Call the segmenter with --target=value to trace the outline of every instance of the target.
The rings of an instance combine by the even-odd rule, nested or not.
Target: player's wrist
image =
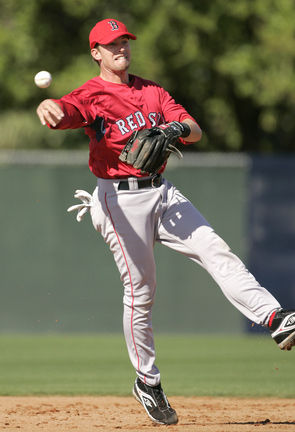
[[[191,130],[190,126],[186,123],[182,122],[174,121],[167,124],[160,125],[159,128],[165,130],[169,129],[169,132],[177,137],[177,138],[180,137],[184,138],[189,136],[191,134]]]
[[[187,123],[181,122],[175,122],[180,125],[182,132],[181,137],[184,138],[188,137],[191,133],[191,129],[189,125]]]

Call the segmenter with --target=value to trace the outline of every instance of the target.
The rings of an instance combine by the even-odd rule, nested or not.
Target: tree
[[[41,133],[33,111],[40,100],[46,97],[58,98],[98,73],[97,67],[89,55],[88,36],[90,28],[100,19],[114,17],[124,21],[138,37],[137,42],[132,42],[133,60],[131,72],[159,82],[195,117],[204,131],[203,138],[195,147],[195,151],[293,151],[295,96],[294,67],[295,45],[295,8],[292,0],[242,0],[236,1],[212,0],[161,0],[131,0],[124,2],[117,0],[25,0],[1,0],[0,7],[0,89],[1,104],[0,127],[10,124],[14,130],[30,128],[30,140],[16,140],[12,145],[4,133],[0,142],[0,146],[20,146],[66,147],[87,145],[86,140],[78,133],[65,132],[57,145],[51,131]],[[34,74],[42,69],[49,70],[54,78],[52,86],[45,90],[38,89],[33,83]]]

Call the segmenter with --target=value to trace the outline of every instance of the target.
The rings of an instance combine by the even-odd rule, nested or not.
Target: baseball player
[[[196,120],[159,85],[129,73],[130,57],[130,39],[135,40],[136,36],[129,32],[124,24],[115,19],[106,19],[97,23],[91,31],[89,37],[91,55],[100,67],[100,74],[60,99],[47,99],[41,102],[36,110],[41,122],[53,129],[83,128],[90,140],[89,168],[96,178],[97,184],[92,196],[86,192],[78,190],[75,197],[81,199],[82,203],[73,207],[79,211],[77,217],[79,221],[89,207],[94,228],[100,233],[112,252],[124,287],[124,316],[123,320],[124,332],[129,355],[137,375],[133,389],[134,396],[141,403],[152,421],[162,424],[175,424],[178,420],[176,412],[170,405],[161,386],[160,373],[155,363],[155,352],[152,325],[152,309],[156,287],[156,268],[153,249],[156,241],[185,255],[208,271],[231,303],[250,320],[268,328],[281,349],[290,350],[295,343],[295,311],[285,311],[273,296],[255,280],[238,257],[232,252],[226,242],[217,235],[211,225],[185,196],[162,175],[171,152],[178,152],[177,147],[201,140],[201,130]]]

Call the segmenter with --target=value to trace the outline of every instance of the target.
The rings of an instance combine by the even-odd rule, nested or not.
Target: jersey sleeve
[[[73,105],[64,101],[61,99],[51,99],[60,106],[64,114],[64,116],[60,122],[55,127],[50,125],[51,124],[47,123],[47,126],[52,129],[74,129],[82,127],[85,125],[85,121],[79,110]]]
[[[59,123],[56,127],[51,127],[49,124],[47,125],[53,129],[74,129],[84,127],[88,125],[93,123],[95,119],[95,114],[91,102],[91,98],[86,89],[80,88],[68,94],[59,99],[53,99],[53,101],[60,105],[63,111],[64,115],[63,119]]]
[[[177,121],[181,122],[185,120],[186,119],[190,119],[196,123],[198,124],[196,120],[189,114],[183,106],[175,102],[175,101],[167,91],[162,88],[162,107],[165,120],[168,123],[173,121]],[[183,144],[188,145],[193,143],[191,142],[185,141],[185,139],[181,138],[179,139]]]

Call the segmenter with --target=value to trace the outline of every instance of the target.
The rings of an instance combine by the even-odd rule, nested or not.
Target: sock
[[[274,317],[276,313],[276,311],[274,311],[271,315],[269,319],[268,326],[270,328],[272,324]]]

